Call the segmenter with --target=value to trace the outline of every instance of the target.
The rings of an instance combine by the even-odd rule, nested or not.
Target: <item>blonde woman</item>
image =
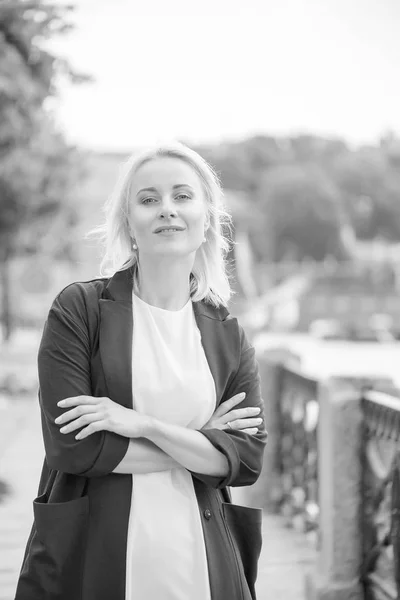
[[[266,438],[258,368],[254,351],[237,319],[230,316],[227,306],[231,293],[225,258],[230,244],[222,227],[230,227],[229,216],[222,207],[220,182],[212,169],[195,151],[177,143],[148,150],[130,158],[114,194],[106,206],[104,277],[71,284],[57,295],[48,315],[38,355],[40,407],[46,456],[34,509],[34,523],[26,549],[15,600],[248,600],[255,597],[254,587],[261,544],[261,510],[231,504],[229,486],[252,485],[260,475]]]

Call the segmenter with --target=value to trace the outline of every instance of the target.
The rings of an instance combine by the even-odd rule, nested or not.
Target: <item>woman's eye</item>
[[[189,195],[185,193],[180,193],[182,194],[179,194],[174,198],[182,200],[190,199],[190,197]],[[142,202],[144,204],[152,203],[153,201],[157,201],[157,199],[153,197],[147,197],[143,199]]]

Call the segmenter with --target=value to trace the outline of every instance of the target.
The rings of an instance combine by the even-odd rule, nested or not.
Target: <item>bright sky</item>
[[[96,83],[73,87],[63,86],[57,114],[70,140],[88,147],[104,150],[129,150],[139,145],[176,137],[189,143],[236,139],[257,133],[281,135],[303,132],[345,137],[351,143],[375,142],[381,134],[391,130],[400,135],[400,2],[393,0],[140,0],[75,0],[76,10],[73,18],[77,30],[52,45],[52,49],[68,58],[75,68],[93,75]]]

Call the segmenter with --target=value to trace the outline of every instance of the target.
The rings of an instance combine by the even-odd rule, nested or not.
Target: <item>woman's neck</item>
[[[191,267],[188,265],[176,265],[170,264],[165,266],[144,264],[142,260],[139,265],[139,297],[145,302],[153,306],[166,310],[177,311],[184,307],[190,298],[190,279]]]

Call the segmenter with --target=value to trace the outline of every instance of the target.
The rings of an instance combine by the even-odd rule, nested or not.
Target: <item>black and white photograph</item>
[[[400,591],[400,3],[396,0],[70,0],[0,0],[0,600],[399,600]]]

